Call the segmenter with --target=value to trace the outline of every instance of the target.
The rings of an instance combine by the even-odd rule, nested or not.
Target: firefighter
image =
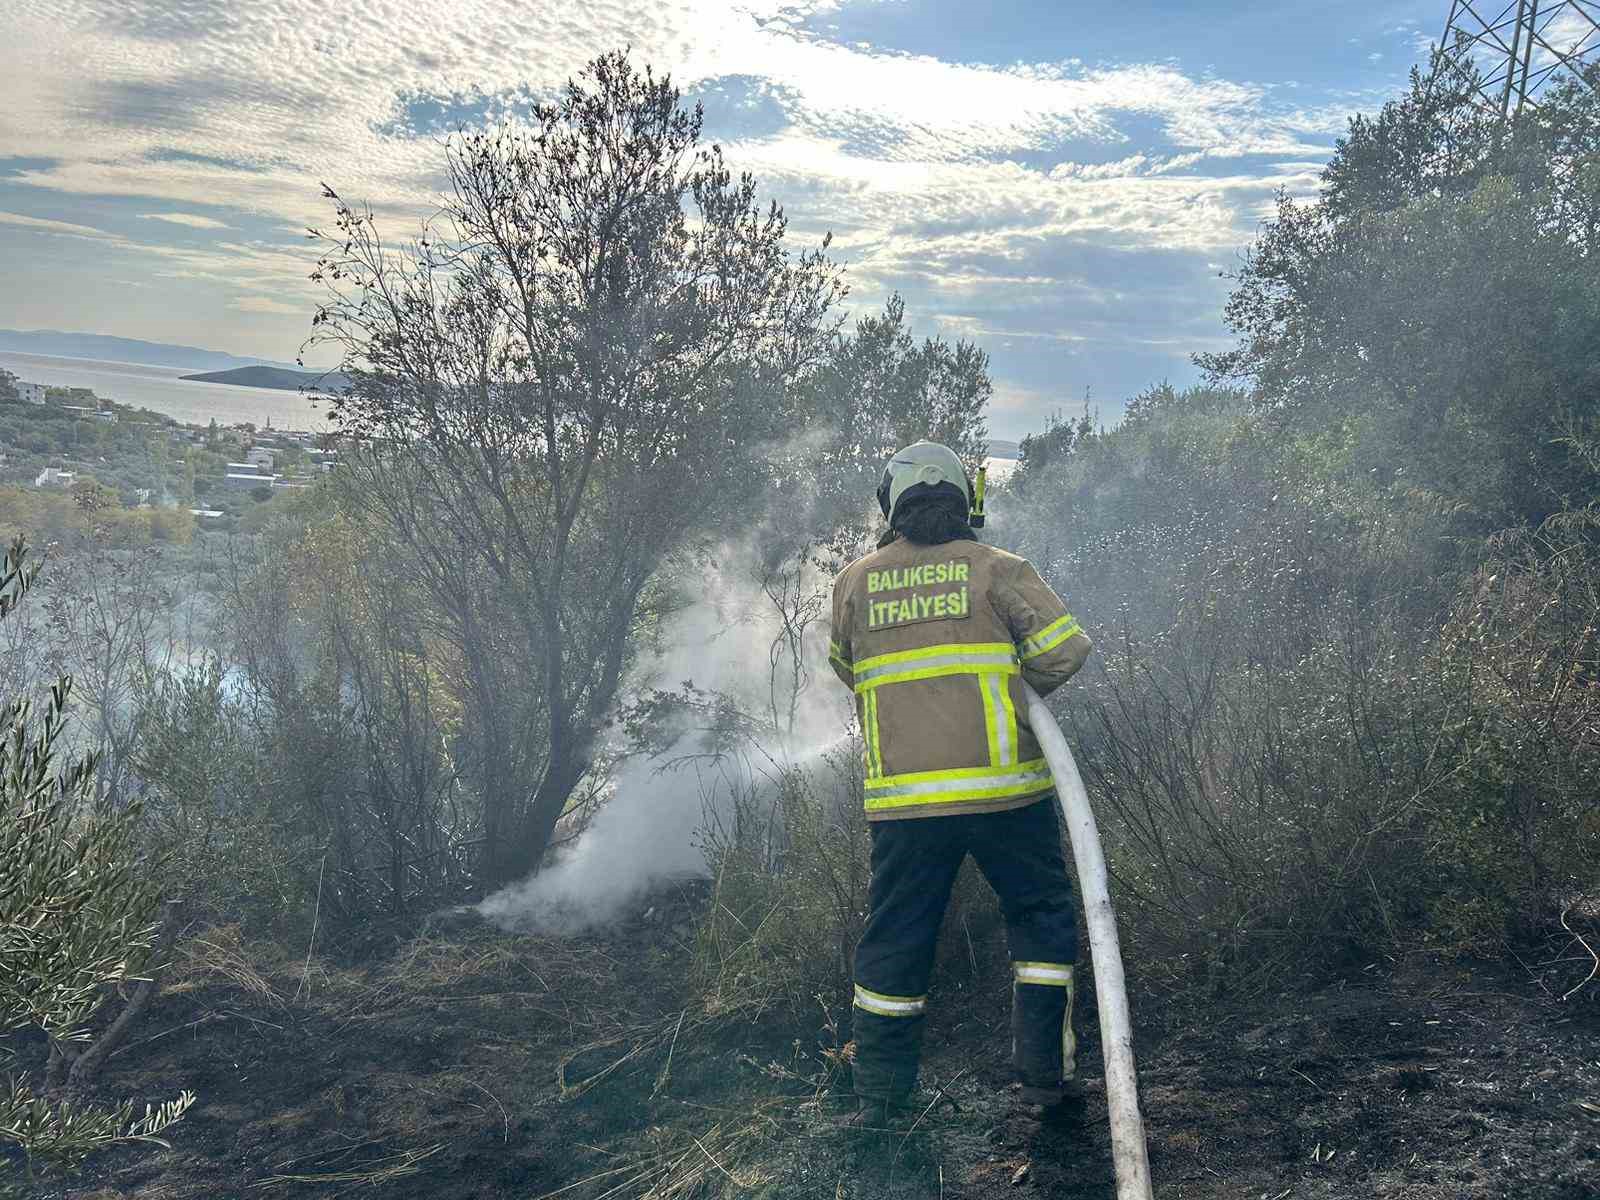
[[[904,1111],[916,1082],[929,982],[941,921],[959,868],[970,852],[1002,903],[1013,967],[1013,1060],[1024,1102],[1045,1106],[1048,1115],[1070,1112],[1077,1099],[1073,1013],[1077,912],[1064,858],[1050,771],[1029,725],[1022,680],[1046,695],[1076,673],[1089,653],[1090,639],[1026,559],[979,543],[972,528],[982,522],[981,504],[956,453],[942,445],[923,440],[894,454],[882,476],[877,498],[889,526],[876,550],[843,569],[833,593],[831,663],[840,680],[853,690],[865,747],[865,805],[872,838],[869,918],[854,959],[854,1081],[860,1107],[850,1122],[865,1127],[888,1126]]]

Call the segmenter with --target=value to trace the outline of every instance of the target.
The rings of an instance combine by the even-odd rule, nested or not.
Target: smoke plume
[[[852,706],[828,667],[826,606],[829,582],[808,565],[797,578],[801,593],[821,594],[822,616],[803,636],[800,652],[804,683],[797,693],[790,729],[791,660],[780,654],[776,689],[779,731],[764,739],[749,761],[726,756],[715,764],[704,758],[704,732],[685,723],[669,750],[656,756],[630,758],[614,778],[609,799],[569,850],[542,871],[485,899],[477,909],[491,923],[508,930],[570,934],[615,920],[633,900],[663,881],[708,873],[697,837],[710,808],[726,800],[730,787],[760,787],[763,762],[805,763],[847,736]],[[753,544],[724,547],[697,600],[675,617],[660,639],[661,650],[636,669],[629,691],[636,695],[645,688],[673,689],[685,684],[732,699],[741,711],[770,725],[774,715],[773,646],[783,629],[779,606],[759,584],[760,572]]]

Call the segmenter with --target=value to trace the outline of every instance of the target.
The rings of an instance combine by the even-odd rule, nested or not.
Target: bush
[[[869,841],[862,794],[859,743],[828,752],[814,769],[788,763],[775,766],[765,778],[749,775],[729,780],[726,794],[709,798],[702,843],[714,882],[711,908],[697,935],[695,974],[712,1010],[744,1005],[794,1018],[833,1018],[849,1001],[852,954],[866,917]]]
[[[1137,972],[1158,985],[1252,988],[1422,946],[1492,955],[1561,930],[1562,915],[1582,909],[1599,853],[1594,758],[1596,629],[1600,629],[1600,520],[1586,508],[1482,542],[1450,537],[1456,514],[1422,493],[1359,484],[1331,444],[1297,438],[1208,393],[1156,391],[1133,406],[1121,429],[1074,440],[1064,456],[1023,474],[1001,530],[1038,564],[1097,640],[1098,655],[1063,700],[1108,843]],[[1596,456],[1575,433],[1574,457]]]
[[[146,684],[137,716],[133,767],[144,783],[144,831],[149,843],[165,847],[164,879],[195,916],[219,922],[242,921],[255,930],[278,930],[288,923],[296,932],[314,897],[307,891],[305,860],[316,858],[306,835],[295,828],[292,806],[285,804],[261,770],[265,754],[247,711],[228,695],[225,669],[214,657],[175,673],[160,673]]]
[[[0,1036],[32,1027],[58,1045],[85,1041],[87,1023],[102,1003],[106,986],[136,978],[153,945],[158,891],[136,848],[137,805],[116,812],[97,809],[93,802],[95,758],[59,761],[57,746],[66,722],[70,684],[64,679],[53,688],[41,719],[34,727],[28,702],[12,699],[0,711],[6,737],[0,748],[0,963]],[[0,1096],[0,1139],[20,1152],[27,1188],[41,1168],[75,1169],[94,1150],[117,1143],[159,1141],[158,1135],[181,1117],[194,1098],[190,1092],[137,1118],[131,1103],[112,1109],[90,1107],[35,1092],[25,1076],[13,1076]],[[31,581],[21,540],[11,548],[0,583],[0,618],[9,614]],[[4,1174],[13,1160],[0,1158],[0,1194],[18,1189]]]
[[[1435,937],[1446,944],[1478,950],[1503,948],[1549,932],[1564,912],[1595,891],[1595,864],[1600,861],[1600,686],[1593,668],[1600,647],[1600,557],[1593,542],[1597,514],[1588,510],[1552,520],[1536,533],[1519,533],[1498,540],[1492,557],[1469,584],[1441,634],[1438,652],[1457,766],[1446,787],[1427,799],[1430,911]]]
[[[1442,723],[1433,681],[1393,625],[1360,626],[1355,609],[1339,605],[1310,650],[1301,645],[1307,631],[1258,628],[1242,660],[1183,625],[1164,637],[1103,642],[1103,664],[1071,715],[1086,783],[1101,812],[1131,948],[1147,981],[1158,984],[1257,991],[1290,975],[1342,965],[1352,955],[1387,950],[1416,926],[1422,899],[1415,884],[1425,852],[1425,815],[1417,801],[1445,784],[1455,765],[1426,735]]]
[[[1024,471],[999,531],[1037,564],[1098,642],[1090,667],[1058,701],[1070,723],[1116,873],[1137,970],[1153,983],[1257,988],[1416,937],[1427,910],[1415,880],[1426,853],[1426,818],[1417,795],[1435,796],[1458,762],[1435,743],[1447,722],[1433,608],[1451,595],[1446,566],[1455,550],[1439,536],[1444,520],[1423,502],[1399,502],[1349,475],[1336,445],[1283,437],[1234,391],[1157,389],[1135,400],[1123,425],[1110,433],[1076,435],[1060,456]]]

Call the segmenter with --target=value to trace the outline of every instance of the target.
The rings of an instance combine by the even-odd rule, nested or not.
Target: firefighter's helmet
[[[967,504],[973,525],[981,527],[983,523],[981,471],[979,487],[975,490],[959,457],[948,446],[924,440],[897,451],[887,463],[876,494],[883,514],[892,526],[894,512],[901,499],[913,488],[938,489],[942,484],[957,489]]]

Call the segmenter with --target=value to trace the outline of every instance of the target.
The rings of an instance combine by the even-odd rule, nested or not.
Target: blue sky
[[[1146,384],[1194,380],[1189,354],[1221,345],[1225,279],[1279,187],[1305,195],[1349,116],[1393,96],[1444,22],[1447,2],[1071,3],[1051,0],[987,6],[968,0],[515,0],[455,0],[431,7],[376,0],[16,0],[0,52],[0,327],[67,329],[190,344],[277,359],[293,359],[315,303],[304,227],[327,219],[320,181],[371,204],[393,234],[414,231],[438,192],[441,133],[517,110],[603,51],[626,44],[706,105],[709,132],[786,207],[797,247],[832,232],[860,312],[901,290],[918,333],[975,339],[990,353],[997,389],[992,431],[1016,437],[1091,397],[1108,421]]]

